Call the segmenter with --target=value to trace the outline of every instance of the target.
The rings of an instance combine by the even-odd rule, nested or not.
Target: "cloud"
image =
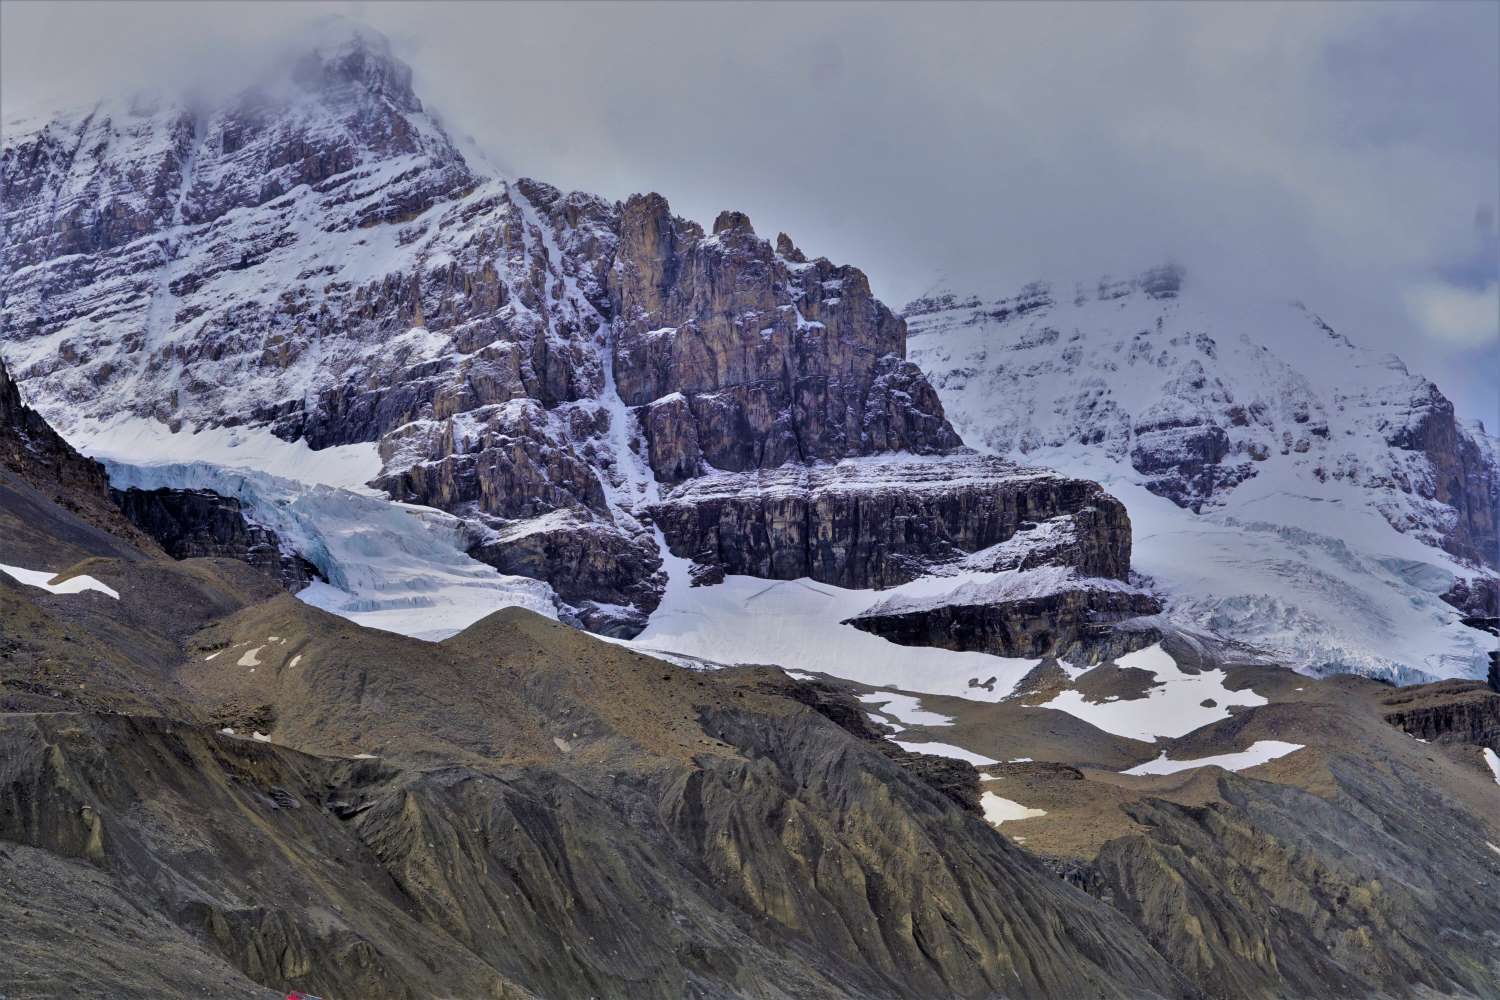
[[[1483,347],[1500,341],[1500,283],[1492,282],[1483,289],[1471,289],[1439,282],[1434,282],[1414,287],[1408,294],[1408,303],[1413,319],[1422,330],[1435,339],[1468,348]]]
[[[1406,289],[1423,288],[1472,245],[1475,208],[1500,204],[1500,5],[1491,4],[655,4],[62,4],[30,5],[0,4],[0,110],[104,92],[144,80],[198,80],[221,89],[309,18],[336,9],[384,31],[413,68],[424,100],[511,170],[614,197],[658,189],[679,213],[707,222],[726,207],[746,210],[763,234],[786,229],[806,251],[864,267],[877,294],[898,305],[927,289],[941,272],[959,287],[997,296],[1037,277],[1064,281],[1136,271],[1170,257],[1197,279],[1251,295],[1303,300],[1356,342],[1394,351],[1456,395],[1461,411],[1493,414],[1500,390],[1473,373],[1500,358],[1492,340],[1446,336],[1459,326],[1416,319]],[[1435,313],[1464,314],[1446,302]]]

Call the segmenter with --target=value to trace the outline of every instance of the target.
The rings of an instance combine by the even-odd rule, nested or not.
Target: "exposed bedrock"
[[[148,490],[132,488],[109,492],[128,519],[156,541],[175,559],[214,557],[235,559],[254,566],[294,592],[308,586],[318,575],[316,566],[284,546],[274,531],[246,519],[239,500],[207,490],[163,488]]]
[[[91,525],[142,546],[148,551],[155,549],[151,541],[126,519],[111,500],[107,474],[102,464],[81,454],[50,426],[40,413],[24,403],[17,384],[0,357],[0,470],[7,471],[61,507]]]
[[[1032,597],[991,601],[967,599],[959,595],[927,607],[884,610],[879,606],[845,623],[898,644],[984,652],[1010,657],[1055,657],[1077,662],[1095,663],[1146,647],[1160,639],[1160,633],[1153,628],[1119,629],[1114,626],[1125,619],[1161,613],[1162,605],[1154,596],[1137,591],[1094,588],[1079,580],[1080,585]]]
[[[595,633],[628,638],[640,633],[658,603],[665,585],[661,559],[653,540],[646,535],[627,535],[612,524],[572,511],[561,511],[554,515],[521,522],[511,529],[501,529],[470,549],[469,554],[505,573],[547,580],[561,599],[576,608],[580,623]]]
[[[1481,872],[1494,860],[1463,811],[1438,790],[1355,757],[1332,757],[1328,767],[1339,794],[1325,798],[1291,786],[1223,774],[1218,781],[1219,802],[1197,807],[1148,798],[1125,809],[1141,832],[1106,842],[1082,883],[1130,918],[1169,960],[1212,997],[1278,998],[1491,995],[1494,986],[1495,908],[1492,883],[1444,876],[1432,868],[1432,858],[1447,858]]]
[[[1462,744],[1486,746],[1500,753],[1500,690],[1480,681],[1451,680],[1397,690],[1383,699],[1386,721],[1417,738],[1441,744]]]
[[[721,212],[709,237],[694,223],[673,217],[663,197],[632,196],[621,209],[618,252],[610,276],[611,307],[616,323],[612,362],[619,393],[628,406],[642,407],[653,470],[665,482],[697,475],[701,463],[726,472],[773,468],[789,461],[831,460],[883,451],[944,452],[962,444],[944,418],[938,397],[917,368],[904,360],[906,324],[871,294],[867,278],[858,269],[806,258],[783,234],[775,245],[758,237],[742,212]]]
[[[1493,448],[1494,441],[1456,421],[1453,404],[1431,383],[1421,379],[1412,389],[1407,420],[1396,426],[1386,439],[1394,447],[1423,454],[1429,463],[1430,476],[1424,484],[1424,495],[1451,509],[1452,515],[1441,537],[1442,547],[1460,558],[1477,564],[1500,568],[1500,471]]]
[[[1126,508],[1093,482],[1022,470],[996,460],[958,456],[932,461],[873,460],[807,468],[789,467],[749,476],[704,476],[671,490],[651,511],[673,554],[729,574],[781,579],[809,578],[847,588],[884,588],[910,581],[932,566],[997,546],[1039,522],[1068,516],[1074,529],[1074,541],[1058,555],[1085,575],[1122,579],[1128,574],[1131,533]]]

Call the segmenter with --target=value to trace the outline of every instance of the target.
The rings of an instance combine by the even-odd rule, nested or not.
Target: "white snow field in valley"
[[[1153,675],[1153,684],[1142,698],[1090,702],[1077,690],[1066,690],[1040,707],[1063,711],[1111,734],[1149,741],[1162,737],[1172,738],[1184,735],[1204,726],[1230,717],[1229,706],[1255,706],[1267,704],[1267,700],[1251,690],[1230,691],[1224,685],[1225,674],[1219,670],[1204,670],[1194,673],[1185,673],[1159,643],[1145,649],[1119,657],[1116,662],[1121,669],[1141,669]]]

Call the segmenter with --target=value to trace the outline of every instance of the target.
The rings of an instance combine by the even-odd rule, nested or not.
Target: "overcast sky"
[[[1243,295],[1301,299],[1357,342],[1395,350],[1495,431],[1500,400],[1500,324],[1495,219],[1500,197],[1500,4],[1008,5],[607,4],[601,6],[371,3],[162,5],[4,2],[0,12],[0,110],[6,118],[147,84],[234,87],[311,18],[339,11],[384,32],[415,71],[418,93],[456,131],[470,134],[504,169],[615,197],[658,189],[679,213],[709,223],[720,208],[744,209],[764,236],[786,229],[806,251],[864,267],[877,293],[897,307],[944,277],[953,288],[998,296],[1033,278],[1086,279],[1176,260],[1199,282]]]

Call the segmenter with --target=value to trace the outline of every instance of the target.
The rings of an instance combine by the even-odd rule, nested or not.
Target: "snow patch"
[[[731,575],[715,586],[691,587],[688,562],[672,556],[661,546],[669,578],[666,592],[644,631],[634,640],[613,640],[652,655],[679,654],[711,663],[777,665],[789,671],[826,673],[875,687],[892,687],[920,694],[948,695],[989,702],[1002,700],[1039,660],[997,657],[984,653],[902,646],[842,624],[896,591],[850,590],[805,579],[782,581]],[[905,594],[917,594],[924,588],[951,588],[953,580],[919,580],[898,589]]]
[[[263,428],[223,427],[173,432],[164,424],[143,418],[128,417],[106,422],[79,423],[68,430],[67,440],[84,454],[110,464],[152,466],[202,463],[227,469],[253,470],[309,485],[321,485],[374,493],[364,485],[380,474],[382,464],[376,443],[342,445],[314,451],[305,441],[285,442]]]
[[[1048,813],[1044,810],[1029,807],[987,791],[981,795],[981,805],[986,821],[996,826],[1009,821],[1015,821],[1044,816]]]
[[[22,584],[39,588],[53,594],[75,594],[87,591],[97,591],[111,598],[119,600],[119,593],[91,576],[79,575],[58,583],[51,582],[57,574],[46,571],[30,570],[15,566],[0,564],[0,571],[10,576]]]
[[[999,764],[997,760],[954,745],[938,742],[907,742],[895,740],[890,741],[904,750],[918,753],[949,758],[964,761],[975,766],[985,766]]]
[[[1142,698],[1091,703],[1076,689],[1065,690],[1052,700],[1038,707],[1063,711],[1106,732],[1145,741],[1182,736],[1203,726],[1229,717],[1228,706],[1257,706],[1267,704],[1267,699],[1248,689],[1231,691],[1224,687],[1224,671],[1206,670],[1191,675],[1182,671],[1159,643],[1117,659],[1120,668],[1136,668],[1152,673],[1157,683]],[[1208,699],[1215,703],[1211,708],[1203,705]]]
[[[954,718],[922,709],[919,700],[913,696],[883,692],[873,692],[861,696],[860,700],[883,714],[894,718],[905,725],[914,726],[952,726]]]
[[[1257,741],[1244,751],[1178,761],[1170,760],[1165,751],[1156,759],[1121,772],[1130,775],[1163,775],[1200,767],[1214,766],[1236,772],[1260,765],[1302,749],[1305,745],[1273,740]]]

